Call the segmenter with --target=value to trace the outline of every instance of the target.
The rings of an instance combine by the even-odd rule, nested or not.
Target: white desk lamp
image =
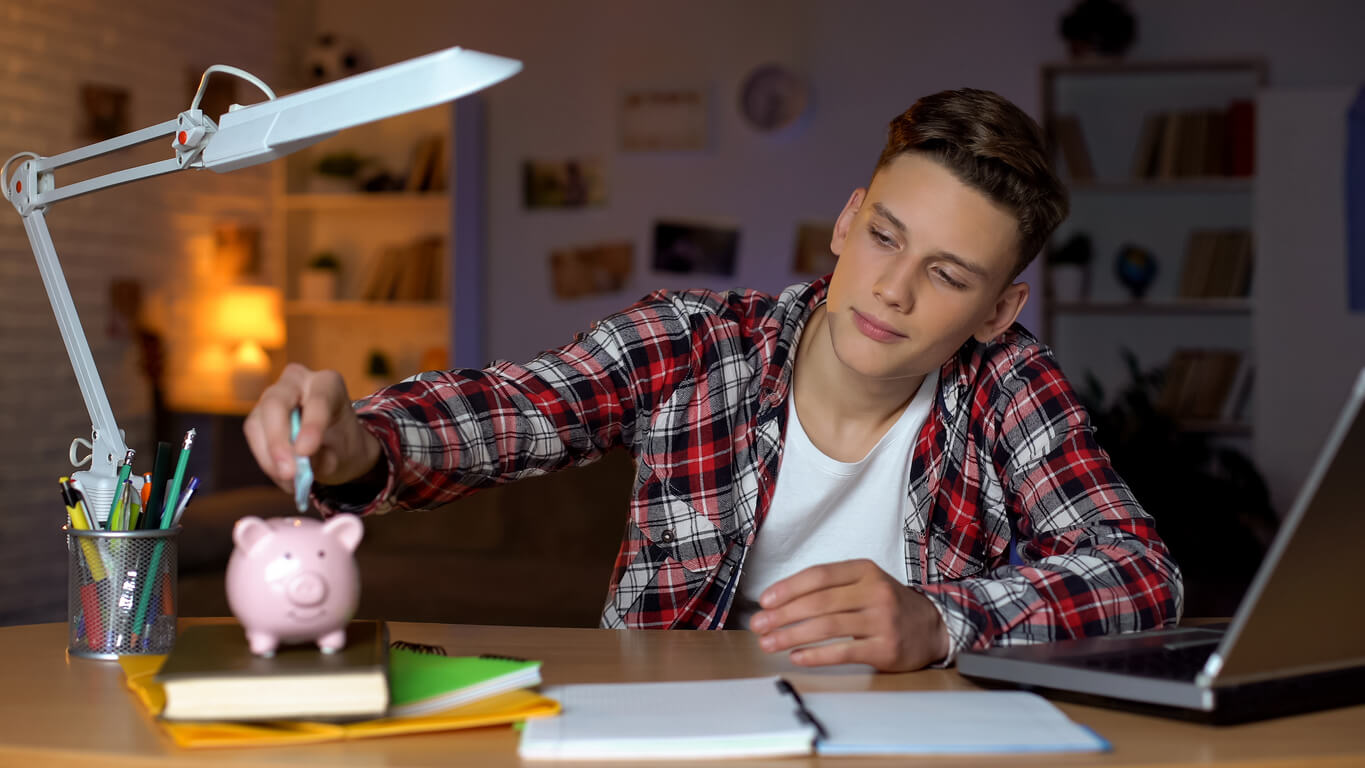
[[[73,473],[103,524],[117,489],[117,469],[127,450],[93,359],[45,221],[45,208],[60,201],[148,177],[189,169],[208,169],[225,172],[264,163],[306,147],[347,128],[444,103],[492,85],[520,71],[520,61],[458,48],[450,48],[277,98],[258,78],[229,66],[210,66],[189,109],[174,119],[48,158],[29,152],[13,155],[0,169],[0,189],[20,213],[92,423],[90,458],[77,458],[77,447],[85,440],[73,439],[69,457],[76,468],[89,461],[89,469]],[[171,135],[174,157],[57,187],[55,169]],[[233,105],[216,123],[197,108],[209,76],[216,71],[236,75],[260,87],[269,100],[248,106]],[[11,175],[10,164],[20,161]]]

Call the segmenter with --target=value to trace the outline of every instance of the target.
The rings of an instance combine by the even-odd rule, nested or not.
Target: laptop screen
[[[1214,679],[1218,685],[1246,682],[1298,672],[1312,672],[1365,664],[1365,589],[1362,585],[1362,565],[1365,561],[1365,421],[1361,406],[1365,396],[1365,371],[1362,371],[1320,454],[1264,560],[1218,650],[1221,666]]]

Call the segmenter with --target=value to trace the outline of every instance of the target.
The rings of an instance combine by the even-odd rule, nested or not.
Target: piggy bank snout
[[[328,593],[327,582],[319,575],[312,572],[299,574],[290,579],[286,588],[286,594],[292,603],[302,606],[313,606],[323,602]]]

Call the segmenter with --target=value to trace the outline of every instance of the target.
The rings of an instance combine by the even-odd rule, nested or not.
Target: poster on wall
[[[689,223],[659,221],[654,226],[653,268],[658,271],[681,273],[703,273],[729,276],[734,274],[740,233],[737,229]]]
[[[571,158],[562,160],[545,160],[529,159],[523,162],[523,195],[525,207],[529,209],[546,208],[568,208],[601,205],[606,202],[606,186],[600,160],[593,158]]]
[[[832,272],[837,258],[831,251],[831,244],[834,228],[834,222],[803,221],[798,223],[792,267],[794,273],[812,275],[824,275]]]
[[[688,86],[673,88],[628,88],[621,92],[619,110],[620,145],[622,150],[635,152],[688,151],[704,150],[708,142],[708,112],[705,94],[701,88]]]
[[[634,256],[634,243],[630,241],[613,241],[553,250],[550,255],[550,266],[553,290],[556,298],[567,299],[600,294],[616,293],[624,288],[633,270]]]
[[[83,138],[95,141],[101,141],[117,137],[129,131],[129,108],[130,95],[128,89],[104,84],[86,83],[81,86],[81,123],[78,134]]]

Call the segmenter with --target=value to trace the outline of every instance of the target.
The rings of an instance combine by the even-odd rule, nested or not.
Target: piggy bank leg
[[[340,650],[344,647],[346,639],[346,632],[344,627],[326,634],[318,638],[317,643],[320,649],[325,653],[331,654]]]
[[[267,633],[247,631],[246,635],[251,652],[255,655],[267,658],[274,657],[278,642],[274,635]]]

